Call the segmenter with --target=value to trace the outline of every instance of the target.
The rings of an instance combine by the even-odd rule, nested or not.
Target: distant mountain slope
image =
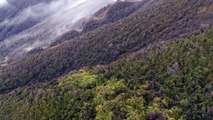
[[[151,0],[145,0],[133,2],[127,0],[125,1],[119,1],[110,6],[108,6],[104,8],[97,13],[96,14],[93,18],[86,22],[86,23],[83,28],[83,31],[90,31],[99,27],[105,24],[111,23],[128,16],[135,12],[136,11],[140,8],[147,4]]]
[[[65,41],[68,40],[72,39],[81,35],[87,32],[91,31],[100,27],[104,25],[112,23],[117,21],[123,18],[127,17],[132,14],[140,8],[147,4],[150,0],[137,1],[133,2],[128,0],[125,1],[118,1],[113,4],[107,6],[103,8],[90,17],[86,19],[82,19],[82,31],[77,31],[73,30],[66,33],[56,39],[56,43],[55,41],[52,45],[56,45]]]
[[[127,56],[105,67],[98,66],[93,69],[77,71],[59,79],[59,80],[48,83],[33,85],[32,84],[24,87],[21,87],[7,94],[0,94],[0,119],[3,120],[7,119],[12,120],[14,119],[19,120],[27,119],[31,120],[68,120],[72,119],[99,120],[157,120],[212,120],[213,116],[213,58],[213,30],[209,30],[201,34],[184,39],[176,42],[172,41],[156,42],[156,46],[152,44],[139,52]],[[146,51],[145,53],[141,51]]]
[[[100,64],[107,64],[117,59],[121,55],[128,52],[132,52],[142,48],[155,41],[179,39],[179,38],[188,36],[199,32],[204,29],[212,28],[213,24],[213,17],[212,6],[213,2],[209,0],[195,0],[191,1],[187,0],[172,0],[168,2],[167,0],[158,0],[151,2],[132,15],[117,22],[105,26],[95,30],[73,40],[51,48],[37,54],[28,57],[16,63],[8,65],[1,75],[2,80],[0,82],[1,85],[0,92],[4,92],[22,86],[52,79],[70,71],[84,67],[88,67]]]

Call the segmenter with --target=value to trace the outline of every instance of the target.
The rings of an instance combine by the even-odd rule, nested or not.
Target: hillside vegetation
[[[147,50],[145,54],[138,52],[130,57],[124,58],[104,67],[99,66],[92,69],[77,71],[59,79],[59,80],[38,85],[30,85],[16,89],[9,93],[0,95],[0,120],[68,120],[72,119],[121,120],[125,119],[130,120],[212,120],[213,116],[213,80],[213,29],[200,34],[177,42],[170,42],[167,47],[154,48]]]
[[[50,48],[37,54],[32,55],[17,62],[8,65],[2,73],[0,84],[0,93],[8,92],[18,87],[42,82],[49,81],[73,70],[79,69],[83,67],[91,67],[100,64],[107,64],[118,59],[123,54],[136,51],[156,41],[177,39],[195,34],[205,29],[212,28],[213,18],[212,5],[212,1],[208,0],[172,0],[168,2],[168,0],[159,0],[155,1],[151,1],[136,12],[130,16],[116,22],[104,26],[72,40]]]

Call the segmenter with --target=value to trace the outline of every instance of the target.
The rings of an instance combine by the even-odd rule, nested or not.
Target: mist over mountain
[[[4,6],[0,12],[0,15],[4,13],[4,16],[0,17],[0,48],[0,61],[6,58],[15,57],[19,57],[36,48],[41,47],[46,47],[50,45],[56,38],[71,30],[81,31],[82,27],[81,19],[89,17],[100,9],[106,6],[115,2],[115,0],[99,0],[95,1],[87,0],[63,0],[41,1],[30,1],[30,4],[26,3],[22,0],[25,7],[23,8],[19,8],[21,1],[7,1],[0,3]],[[5,10],[7,12],[5,15]]]

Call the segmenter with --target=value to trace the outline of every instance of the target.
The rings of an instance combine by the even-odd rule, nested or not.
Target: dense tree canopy
[[[105,120],[113,119],[114,120],[121,120],[125,119],[130,120],[167,120],[165,119],[172,120],[211,120],[213,117],[213,93],[212,95],[213,87],[213,31],[209,30],[201,34],[176,42],[169,42],[166,48],[162,47],[158,48],[149,49],[144,53],[138,52],[115,62],[109,65],[101,67],[101,66],[86,70],[77,71],[55,81],[56,82],[46,83],[36,85],[21,87],[9,93],[0,95],[0,119],[7,120],[27,119],[50,120],[90,119]]]

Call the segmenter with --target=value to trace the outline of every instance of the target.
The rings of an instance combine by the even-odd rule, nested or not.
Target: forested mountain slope
[[[8,65],[2,73],[1,75],[0,88],[0,93],[10,91],[18,87],[45,81],[50,80],[70,71],[84,67],[88,67],[100,64],[107,64],[118,59],[120,55],[128,52],[132,52],[142,48],[155,41],[168,40],[172,40],[188,36],[192,34],[196,34],[205,29],[212,28],[213,24],[213,11],[212,7],[213,3],[211,0],[172,0],[168,2],[167,0],[159,0],[155,1],[152,1],[144,7],[140,9],[135,13],[128,17],[90,32],[84,35],[41,52],[23,59],[18,62]]]
[[[154,45],[148,46],[133,54],[131,54],[107,66],[98,66],[91,69],[77,71],[63,77],[58,80],[38,85],[30,85],[23,87],[21,87],[9,93],[0,95],[0,120],[21,120],[25,119],[30,120],[68,120],[72,119],[101,120],[159,120],[212,120],[213,116],[213,80],[213,30],[208,30],[201,34],[187,38],[177,42],[169,41],[158,42]]]

